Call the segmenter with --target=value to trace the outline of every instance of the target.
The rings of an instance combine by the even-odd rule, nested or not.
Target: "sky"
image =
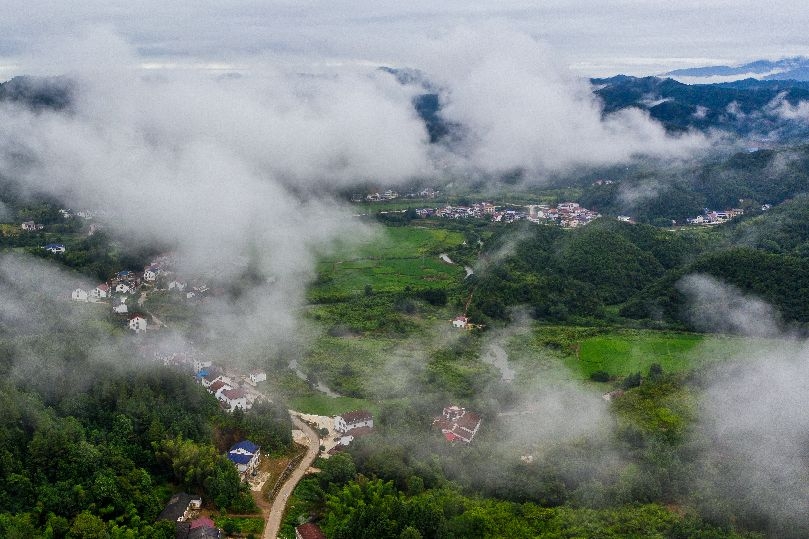
[[[809,40],[803,24],[809,11],[803,1],[775,0],[763,5],[749,0],[663,1],[656,0],[576,1],[549,0],[540,3],[515,0],[463,2],[452,0],[438,3],[416,0],[407,2],[288,0],[259,2],[254,0],[179,2],[145,0],[137,2],[107,1],[59,2],[51,0],[5,0],[0,20],[0,79],[23,73],[60,71],[59,56],[49,56],[63,44],[101,27],[120,36],[137,51],[135,62],[145,67],[248,71],[272,58],[308,70],[314,64],[345,65],[384,64],[411,65],[423,56],[423,44],[458,28],[489,28],[493,23],[528,35],[547,45],[558,62],[580,75],[651,74],[684,67],[744,62],[749,60],[809,54]]]

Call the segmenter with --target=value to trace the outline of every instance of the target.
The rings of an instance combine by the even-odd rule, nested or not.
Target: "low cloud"
[[[770,305],[764,301],[755,297],[742,294],[739,290],[708,275],[694,274],[685,277],[677,283],[677,288],[689,298],[688,310],[685,314],[689,321],[702,331],[738,334],[761,337],[773,337],[781,334],[781,325],[777,311]]]
[[[787,92],[782,92],[772,100],[765,108],[768,113],[781,119],[803,122],[809,121],[809,101],[799,101],[793,104],[787,98]]]
[[[675,137],[666,133],[663,126],[638,109],[629,109],[603,117],[601,104],[593,94],[589,82],[576,77],[555,61],[552,51],[532,37],[499,25],[474,30],[460,29],[428,44],[429,57],[424,59],[425,70],[446,90],[444,116],[450,121],[464,126],[466,137],[457,149],[474,166],[494,173],[521,168],[537,173],[562,170],[574,165],[610,164],[627,161],[639,156],[670,157],[686,156],[708,144],[702,135],[690,134]]]
[[[706,330],[736,332],[749,338],[747,345],[733,360],[703,372],[699,415],[693,452],[696,462],[693,491],[704,497],[705,511],[713,512],[732,507],[729,513],[744,521],[742,525],[766,530],[769,535],[781,537],[803,537],[809,529],[809,519],[803,509],[809,504],[809,451],[809,419],[803,411],[806,403],[806,388],[809,384],[809,343],[784,332],[776,311],[770,306],[710,277],[695,275],[682,280],[679,288],[692,298],[691,319]]]

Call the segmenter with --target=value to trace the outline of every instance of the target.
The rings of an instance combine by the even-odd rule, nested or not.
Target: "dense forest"
[[[502,232],[493,235],[487,251],[492,256],[503,256],[495,267],[476,279],[473,305],[479,314],[492,319],[508,319],[510,305],[528,305],[537,319],[546,321],[605,320],[622,324],[611,307],[617,307],[619,316],[649,324],[664,323],[674,327],[695,329],[686,313],[687,296],[678,285],[684,276],[694,274],[708,275],[763,299],[775,307],[786,323],[804,327],[809,321],[806,260],[809,231],[806,224],[809,199],[799,196],[765,213],[753,213],[717,229],[670,230],[639,224],[634,225],[611,220],[599,220],[582,229],[566,231],[551,227],[525,227],[516,242],[510,233]]]

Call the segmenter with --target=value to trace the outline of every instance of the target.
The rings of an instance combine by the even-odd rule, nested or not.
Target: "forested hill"
[[[705,208],[720,209],[743,207],[746,212],[759,212],[763,204],[775,205],[802,193],[809,192],[809,146],[804,145],[774,150],[745,151],[706,162],[662,169],[655,167],[639,170],[632,175],[612,183],[591,183],[582,186],[583,192],[578,201],[584,206],[611,215],[631,215],[636,221],[670,227],[672,219],[681,224],[687,218],[701,214]]]
[[[749,216],[718,228],[674,231],[602,218],[581,229],[569,230],[540,226],[525,226],[517,243],[506,233],[492,238],[486,250],[489,257],[500,256],[497,263],[478,276],[471,313],[483,319],[507,319],[515,306],[527,307],[530,314],[538,320],[551,322],[586,320],[624,324],[633,319],[636,323],[701,329],[693,326],[687,308],[690,303],[681,286],[683,276],[695,274],[709,276],[771,304],[787,325],[799,328],[809,328],[809,197],[800,196],[768,212]]]
[[[670,131],[719,129],[739,134],[775,135],[780,139],[793,139],[806,134],[806,127],[800,122],[783,114],[780,108],[784,103],[795,107],[799,102],[809,100],[809,81],[764,81],[753,79],[717,84],[684,84],[668,78],[650,77],[635,77],[620,75],[611,78],[591,79],[596,95],[602,100],[605,114],[610,114],[631,107],[648,111],[651,117],[659,121]]]

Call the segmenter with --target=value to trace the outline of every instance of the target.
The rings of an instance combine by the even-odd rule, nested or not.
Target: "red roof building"
[[[316,524],[310,523],[306,523],[295,528],[296,539],[326,539],[326,537],[321,530]]]
[[[468,412],[464,408],[457,406],[450,406],[444,408],[441,416],[435,418],[432,427],[440,429],[447,441],[452,442],[460,440],[466,443],[470,443],[478,431],[482,420],[481,416],[473,412]]]

